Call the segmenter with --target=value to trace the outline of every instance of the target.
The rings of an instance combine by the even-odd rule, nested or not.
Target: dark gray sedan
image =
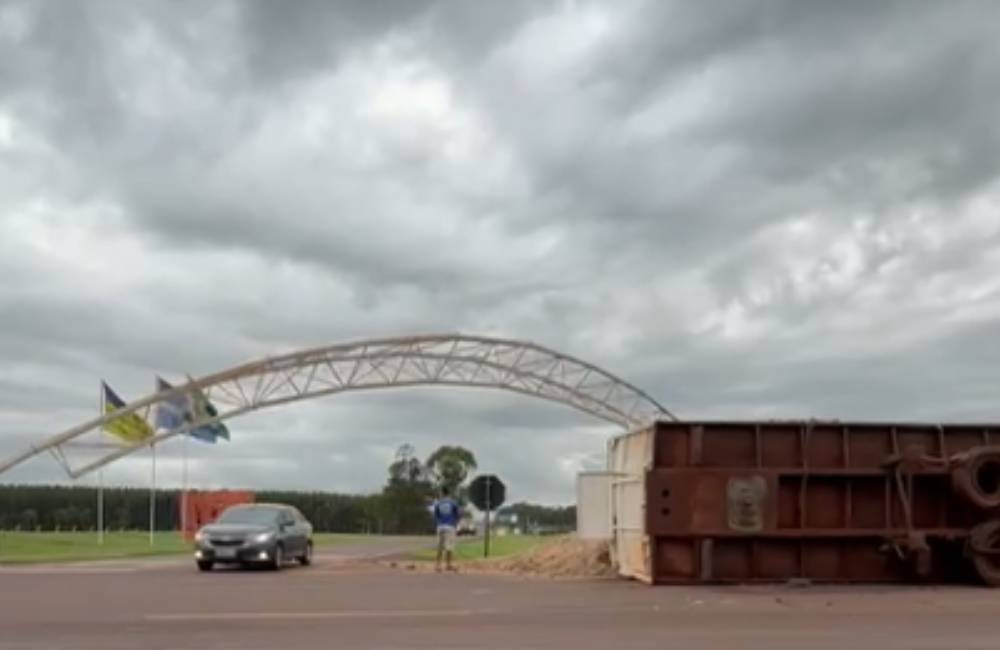
[[[215,523],[204,526],[196,535],[195,557],[198,568],[203,571],[209,571],[216,564],[264,565],[276,570],[292,559],[303,565],[309,565],[312,560],[313,545],[312,538],[313,527],[295,507],[279,504],[248,504],[233,506],[225,510]]]

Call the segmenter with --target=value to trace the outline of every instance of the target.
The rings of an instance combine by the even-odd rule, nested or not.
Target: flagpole
[[[103,466],[98,472],[97,516],[98,540],[99,547],[104,545],[104,500],[103,489],[104,485],[103,476]],[[103,415],[104,411],[104,393],[103,382],[99,389],[99,415]],[[99,433],[99,439],[103,439],[103,428]]]
[[[97,516],[98,538],[98,544],[103,546],[104,542],[104,510],[103,487],[103,469],[98,471],[98,493]]]
[[[183,448],[182,469],[181,515],[180,519],[181,525],[182,539],[186,535],[187,529],[187,501],[188,479],[188,443],[189,433],[184,433],[182,443]]]
[[[155,444],[150,444],[152,462],[150,500],[150,510],[149,514],[150,526],[149,536],[150,546],[154,546],[155,514],[155,503],[156,481],[156,463]]]

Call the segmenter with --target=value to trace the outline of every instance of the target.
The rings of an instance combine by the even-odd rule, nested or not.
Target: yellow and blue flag
[[[154,433],[152,428],[144,418],[133,412],[111,420],[103,425],[103,429],[109,433],[127,442],[138,443],[153,437]],[[104,414],[111,414],[125,407],[125,403],[106,383],[102,381],[104,410]]]

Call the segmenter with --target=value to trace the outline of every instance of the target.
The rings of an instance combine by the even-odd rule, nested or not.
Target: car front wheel
[[[313,546],[312,542],[309,542],[306,547],[306,549],[302,556],[299,559],[300,564],[303,566],[309,566],[312,562]]]
[[[282,549],[281,545],[276,545],[273,552],[271,565],[270,566],[271,569],[276,571],[281,569],[284,563],[283,549]]]
[[[199,570],[204,572],[211,571],[213,567],[213,561],[199,560],[197,564]]]

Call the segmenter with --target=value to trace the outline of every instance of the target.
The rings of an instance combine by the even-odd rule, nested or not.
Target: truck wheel
[[[955,458],[955,464],[952,470],[952,483],[955,490],[977,507],[990,510],[1000,507],[1000,447],[991,446],[974,448]]]
[[[969,553],[976,571],[987,585],[1000,588],[1000,520],[993,520],[976,526],[971,530],[968,545]]]

